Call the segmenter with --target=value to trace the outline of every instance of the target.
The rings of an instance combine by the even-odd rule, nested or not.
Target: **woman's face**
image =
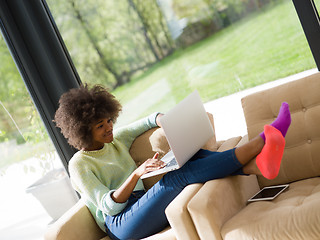
[[[95,150],[101,149],[104,145],[105,143],[109,143],[113,141],[113,122],[111,118],[106,118],[98,120],[96,123],[93,124],[92,129],[93,144],[92,148]]]

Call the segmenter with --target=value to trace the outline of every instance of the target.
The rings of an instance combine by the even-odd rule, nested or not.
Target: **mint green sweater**
[[[127,203],[115,203],[111,197],[111,193],[118,189],[136,168],[135,163],[129,154],[129,150],[135,138],[150,129],[157,126],[155,120],[158,113],[155,113],[146,118],[119,129],[116,129],[114,133],[114,140],[110,143],[106,143],[102,149],[95,151],[85,151],[81,150],[74,154],[69,163],[69,168],[71,183],[74,188],[81,196],[100,228],[105,231],[104,226],[106,215],[115,215],[119,213],[126,207]],[[144,188],[142,180],[140,178],[134,190],[143,190]]]

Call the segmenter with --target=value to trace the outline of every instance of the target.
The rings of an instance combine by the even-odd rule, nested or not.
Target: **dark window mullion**
[[[69,55],[64,45],[61,37],[50,14],[46,2],[41,0],[35,1],[7,0],[0,0],[0,17],[2,34],[5,39],[12,56],[39,113],[43,121],[57,151],[66,168],[69,160],[76,150],[70,147],[65,139],[61,134],[59,129],[54,126],[53,120],[60,96],[71,88],[78,87],[81,82]]]
[[[300,21],[308,42],[315,61],[318,69],[320,72],[320,24],[319,15],[313,0],[292,0],[298,15]]]

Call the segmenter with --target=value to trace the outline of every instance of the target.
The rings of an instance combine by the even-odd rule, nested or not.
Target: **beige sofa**
[[[320,72],[316,74],[267,90],[253,94],[242,99],[242,103],[247,125],[249,139],[253,138],[262,131],[264,125],[270,123],[276,118],[281,102],[285,101],[289,103],[292,116],[292,122],[286,137],[286,145],[279,175],[275,180],[268,180],[262,177],[248,179],[242,176],[230,177],[224,179],[214,180],[206,183],[189,202],[187,207],[200,238],[211,240],[219,239],[234,240],[254,239],[263,240],[293,240],[320,240],[320,234],[320,98]],[[252,190],[266,186],[286,183],[290,185],[288,190],[272,201],[266,201],[247,204],[247,199],[252,196]]]
[[[98,227],[86,206],[85,206],[81,200],[77,204],[68,211],[59,219],[54,223],[49,226],[45,234],[45,240],[51,240],[55,239],[64,240],[86,240],[109,239],[103,231]],[[170,227],[166,228],[162,232],[145,239],[152,240],[169,240],[173,239],[194,240],[199,238],[191,218],[187,209],[187,204],[196,194],[203,185],[204,184],[194,184],[185,188],[174,201],[170,204],[166,210],[166,214],[170,223]],[[158,128],[156,129],[151,129],[137,138],[134,142],[130,150],[131,155],[138,165],[155,154],[155,152],[160,152],[160,157],[170,150],[162,129]],[[241,142],[242,137],[237,137],[224,141],[216,142],[214,138],[210,142],[210,149],[213,150],[223,151],[234,147]],[[147,190],[163,176],[159,176],[143,180]]]
[[[282,239],[302,239],[307,240],[320,239],[320,125],[320,73],[268,90],[248,96],[242,99],[242,103],[248,129],[248,136],[242,137],[236,137],[220,142],[211,144],[212,150],[223,151],[241,145],[261,132],[264,125],[273,121],[277,115],[281,101],[288,101],[292,114],[292,124],[287,134],[285,150],[279,176],[271,181],[257,176],[234,176],[211,181],[204,184],[196,184],[186,187],[180,194],[166,209],[166,215],[170,223],[170,227],[147,239],[167,240],[174,239],[187,240],[206,239],[210,240],[219,239],[262,239]],[[47,229],[45,239],[87,240],[108,239],[95,223],[87,208],[80,202]],[[133,144],[130,153],[138,165],[157,151],[163,154],[169,150],[162,129],[152,129],[137,138]],[[247,204],[247,200],[262,187],[281,183],[290,183],[289,189],[273,201],[258,202]],[[159,179],[155,178],[144,181],[146,189]]]

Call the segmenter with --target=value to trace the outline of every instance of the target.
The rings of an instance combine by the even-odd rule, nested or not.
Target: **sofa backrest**
[[[285,139],[286,145],[278,177],[273,180],[268,180],[263,177],[257,177],[261,187],[270,185],[288,183],[295,181],[313,177],[320,176],[320,72],[307,77],[247,96],[242,99],[242,105],[246,121],[249,139],[253,138],[262,132],[265,124],[270,124],[277,117],[281,103],[285,101],[289,103],[292,118],[292,122]]]

